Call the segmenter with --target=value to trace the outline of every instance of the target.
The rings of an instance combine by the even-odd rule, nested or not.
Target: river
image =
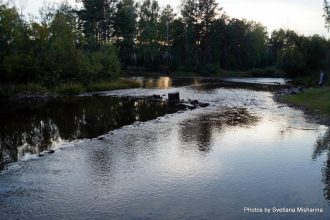
[[[208,78],[172,79],[167,76],[157,79],[135,78],[144,88],[98,93],[41,102],[9,103],[2,104],[0,108],[1,129],[0,142],[3,168],[0,174],[0,219],[330,219],[330,159],[329,153],[330,133],[328,127],[308,121],[303,112],[275,102],[272,90],[286,83],[281,79],[216,79]],[[139,98],[156,94],[162,97],[171,92],[179,92],[182,99],[196,99],[200,101],[210,103],[210,107],[186,110]],[[313,209],[314,213],[294,213],[299,207]],[[264,212],[264,208],[272,209],[269,214]],[[262,213],[253,211],[261,209]],[[288,211],[282,208],[293,209]]]

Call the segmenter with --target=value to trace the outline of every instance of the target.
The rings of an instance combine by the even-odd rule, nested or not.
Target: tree
[[[214,21],[220,10],[219,8],[218,10],[218,3],[214,0],[199,0],[198,3],[198,24],[199,38],[201,50],[201,57],[200,59],[202,64],[211,63],[212,61],[211,51],[210,44],[211,44],[210,39],[210,32],[211,26]]]
[[[327,0],[324,0],[324,8],[323,6],[324,12],[323,16],[325,19],[325,26],[328,30],[329,32],[330,28],[330,6]]]
[[[159,64],[159,43],[158,23],[159,21],[159,11],[160,9],[157,1],[153,0],[144,0],[140,6],[139,15],[139,19],[138,26],[139,30],[137,38],[139,46],[139,55],[141,64],[143,64],[152,69],[156,69]]]
[[[190,56],[188,58],[186,55],[186,42],[185,25],[182,19],[183,18],[178,18],[173,21],[172,26],[173,36],[173,40],[171,48],[172,59],[171,60],[171,69],[175,69],[182,66],[186,63],[187,57],[189,60]]]
[[[198,66],[211,62],[210,34],[211,26],[212,22],[215,21],[216,17],[218,14],[218,3],[214,0],[200,0],[196,1],[192,0],[185,0],[182,5],[181,14],[183,19],[186,24],[187,48],[187,54],[195,54],[195,60],[194,64]],[[193,60],[190,60],[189,64],[192,64]]]
[[[212,63],[219,66],[220,67],[224,67],[224,63],[227,55],[227,46],[225,41],[226,37],[227,25],[228,17],[224,15],[214,21],[210,29],[210,37],[209,35],[210,43],[210,48],[212,56]]]
[[[269,40],[268,46],[269,52],[269,56],[270,64],[274,65],[275,64],[276,64],[279,54],[283,47],[285,47],[286,41],[286,34],[284,30],[282,29],[278,30],[275,30],[273,31]]]
[[[55,85],[62,81],[66,82],[77,81],[89,83],[91,80],[110,79],[118,77],[120,72],[120,64],[118,60],[116,48],[107,41],[103,44],[90,50],[86,37],[80,28],[76,11],[66,3],[62,3],[58,8],[48,6],[43,9],[41,23],[35,20],[25,21],[23,16],[19,14],[18,9],[4,5],[0,5],[0,82],[13,83],[23,83],[36,82],[51,85]]]
[[[297,47],[290,47],[284,49],[280,52],[279,57],[277,62],[277,66],[288,74],[290,78],[295,78],[303,72],[306,67],[304,62],[304,58],[302,53],[299,51]]]
[[[29,60],[34,56],[31,56],[29,47],[30,43],[29,32],[30,31],[28,25],[21,17],[18,12],[16,8],[11,8],[6,5],[0,5],[0,75],[0,80],[5,81],[21,81],[25,82],[32,78],[31,73],[27,73],[25,69],[29,64]]]
[[[182,5],[181,12],[182,19],[185,25],[185,41],[186,39],[185,46],[185,62],[184,64],[189,67],[191,67],[195,66],[198,62],[198,55],[197,36],[198,32],[196,24],[198,19],[198,4],[193,0],[185,0]]]
[[[136,63],[135,57],[135,41],[137,29],[137,4],[132,0],[122,0],[117,4],[117,8],[116,15],[114,21],[114,37],[116,38],[119,49],[120,56],[123,63],[128,65]]]
[[[71,80],[75,78],[80,72],[79,68],[79,60],[78,52],[76,47],[77,39],[77,35],[75,14],[70,6],[66,5],[62,5],[56,12],[54,18],[51,23],[49,28],[50,32],[49,47],[47,59],[47,65],[46,65],[53,74],[53,82],[59,78],[65,80]]]
[[[110,39],[113,34],[113,27],[117,0],[81,0],[78,2],[82,2],[83,6],[83,9],[77,12],[79,16],[84,32],[91,47],[94,48],[105,43],[110,40]]]
[[[173,31],[174,33],[173,27],[174,29],[173,23],[175,19],[176,15],[174,12],[173,8],[169,5],[167,5],[162,11],[160,16],[159,23],[159,38],[160,44],[162,48],[162,56],[165,61],[165,63],[168,67],[169,64],[172,59],[172,57],[170,49],[172,47],[173,43],[174,35]]]
[[[267,54],[268,48],[267,49],[268,36],[266,27],[259,23],[253,22],[249,22],[250,27],[249,31],[250,39],[249,52],[249,56],[248,65],[247,63],[248,68],[262,67],[266,65],[268,65],[268,58]]]

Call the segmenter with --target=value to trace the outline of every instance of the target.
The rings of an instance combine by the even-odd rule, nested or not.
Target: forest
[[[305,36],[290,30],[278,30],[268,33],[267,28],[260,23],[233,18],[226,14],[216,0],[184,0],[178,13],[169,5],[161,8],[157,0],[145,0],[137,2],[133,0],[80,0],[81,7],[75,8],[66,2],[59,5],[46,5],[41,9],[39,17],[27,16],[22,13],[20,9],[4,1],[0,1],[0,84],[10,84],[37,82],[46,85],[54,85],[64,82],[72,82],[89,83],[94,81],[115,79],[131,70],[141,68],[151,72],[161,72],[165,74],[177,71],[195,72],[203,76],[215,75],[222,70],[237,71],[245,71],[255,69],[267,70],[271,76],[277,69],[282,71],[292,78],[303,76],[318,76],[320,69],[329,70],[330,50],[330,41],[319,35]],[[323,1],[326,20],[329,13],[327,1]]]

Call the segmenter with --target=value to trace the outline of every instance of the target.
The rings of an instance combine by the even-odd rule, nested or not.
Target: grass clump
[[[229,70],[221,69],[219,66],[215,65],[209,64],[204,66],[200,69],[190,70],[182,68],[180,68],[172,74],[173,76],[182,77],[208,76],[215,77],[286,77],[286,74],[282,71],[278,69],[274,66],[272,66],[261,68],[256,68],[244,71],[238,70],[237,71],[233,70]]]
[[[104,81],[96,82],[92,83],[87,86],[87,90],[88,92],[107,91],[123,89],[136,88],[140,87],[141,86],[138,82],[129,80],[119,79],[121,80],[109,81]]]
[[[330,115],[330,87],[326,87],[322,88],[311,88],[307,90],[302,93],[295,95],[291,95],[284,97],[284,101],[295,104],[304,106],[305,107],[311,110],[317,110],[325,114]]]
[[[55,87],[55,92],[62,95],[77,95],[85,91],[84,86],[82,84],[78,83],[66,83],[64,84],[60,84],[59,86]]]
[[[56,86],[47,87],[40,84],[35,83],[23,84],[16,85],[14,84],[0,85],[0,98],[6,98],[13,97],[19,95],[44,95],[49,93],[63,95],[78,95],[84,92],[90,92],[107,91],[123,89],[136,88],[141,87],[140,83],[136,81],[124,79],[117,79],[119,80],[108,81],[104,81],[92,82],[86,85],[78,82],[62,83]]]
[[[25,85],[20,85],[16,86],[16,89],[17,93],[23,92],[27,91],[31,93],[36,93],[40,94],[47,93],[48,91],[46,87],[40,84],[34,83],[29,83]]]

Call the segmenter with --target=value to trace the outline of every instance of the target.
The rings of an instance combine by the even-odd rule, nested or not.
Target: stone
[[[161,100],[162,99],[160,95],[154,95],[153,94],[152,99],[158,100]]]
[[[180,96],[179,92],[175,92],[177,93],[169,93],[168,96],[168,102],[172,104],[175,103],[179,103],[180,101]]]
[[[199,103],[199,101],[197,100],[192,100],[194,101],[190,101],[190,104],[194,105],[198,105]]]
[[[207,107],[211,104],[207,103],[199,103],[198,105],[203,108]]]

